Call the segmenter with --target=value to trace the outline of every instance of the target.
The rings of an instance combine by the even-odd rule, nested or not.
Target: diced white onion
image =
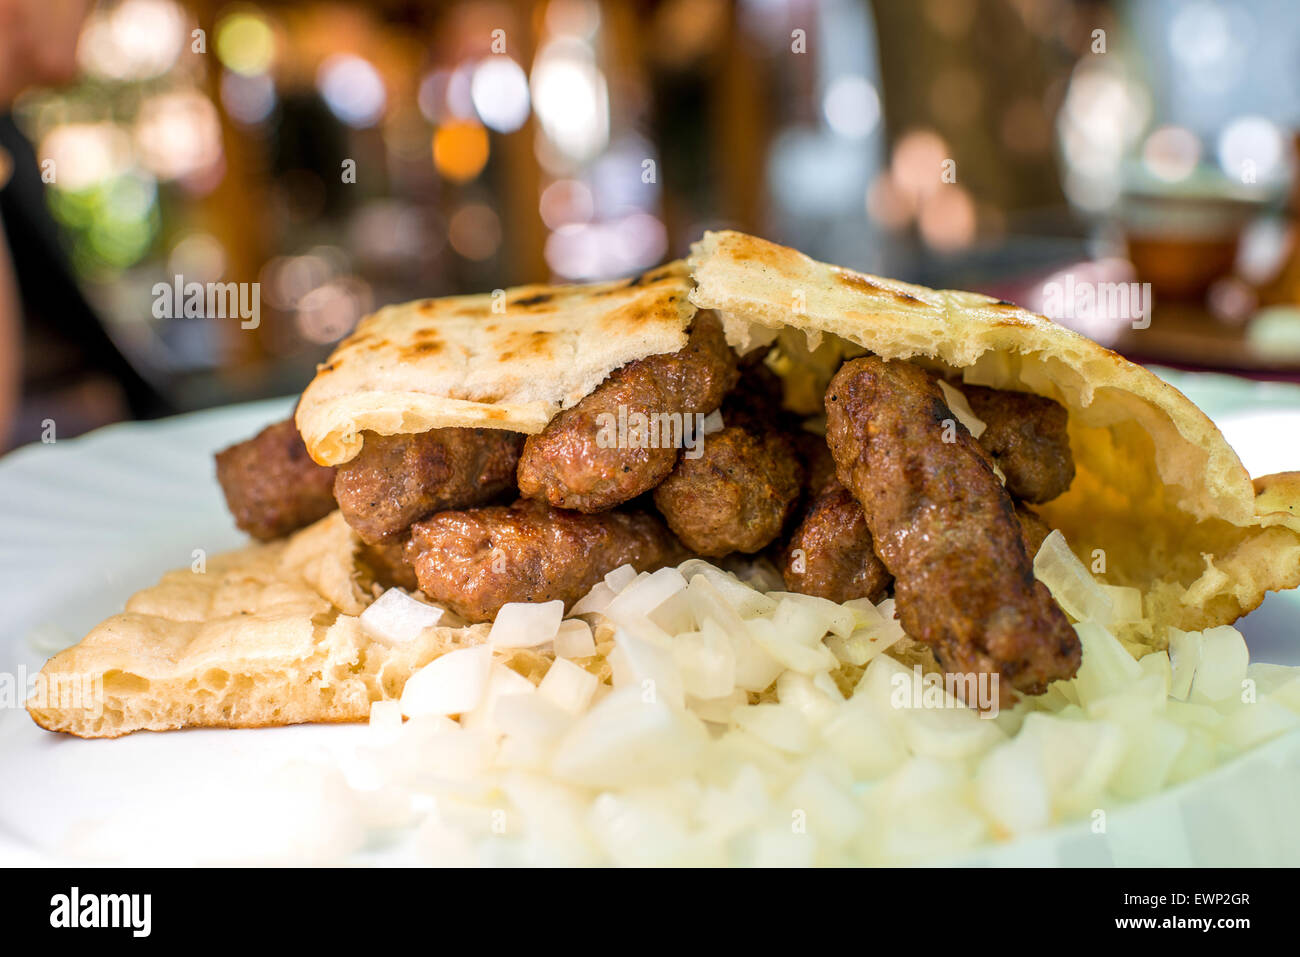
[[[1193,688],[1193,694],[1216,702],[1241,693],[1249,659],[1249,653],[1243,637],[1234,627],[1225,625],[1208,629],[1202,632],[1200,661],[1197,666]]]
[[[589,657],[596,654],[597,650],[592,630],[586,622],[574,618],[562,622],[554,638],[554,653],[559,658],[570,658]]]
[[[989,718],[963,706],[937,678],[890,656],[905,636],[893,599],[836,603],[787,592],[763,562],[735,563],[728,572],[698,558],[651,573],[624,566],[597,583],[563,621],[562,603],[506,605],[485,643],[441,656],[410,676],[400,700],[372,703],[367,741],[343,766],[366,827],[395,828],[423,816],[421,853],[436,863],[528,865],[910,864],[955,857],[985,841],[1005,841],[1148,795],[1205,773],[1235,754],[1300,729],[1300,669],[1250,663],[1242,635],[1228,625],[1191,633],[1168,629],[1168,651],[1151,651],[1139,636],[1151,634],[1141,591],[1097,582],[1055,531],[1035,558],[1035,571],[1073,618],[1084,651],[1079,673]],[[371,607],[361,626],[380,641],[413,641],[441,611],[393,588]],[[550,661],[539,686],[503,663]],[[840,690],[852,669],[864,669],[850,696]]]
[[[1033,564],[1035,576],[1046,585],[1062,609],[1077,621],[1085,621],[1108,627],[1116,620],[1111,599],[1070,549],[1059,529],[1048,534],[1036,555]]]
[[[402,713],[409,717],[461,714],[473,710],[482,697],[487,685],[491,663],[491,651],[485,644],[446,653],[414,673],[406,682],[400,699]]]
[[[505,603],[498,612],[489,635],[489,643],[495,648],[535,647],[553,641],[557,634],[564,616],[564,603],[560,599],[537,604],[522,602]]]
[[[714,434],[723,430],[725,426],[720,409],[712,412],[705,416],[702,425],[702,430],[705,435]]]
[[[596,676],[576,664],[561,657],[555,660],[538,686],[538,693],[547,700],[567,713],[574,715],[582,714],[589,707],[599,681]]]
[[[444,616],[445,610],[439,606],[425,603],[414,598],[399,588],[394,587],[386,590],[362,612],[359,618],[362,630],[369,636],[384,643],[396,645],[413,641],[429,628],[436,627]]]
[[[638,578],[637,573],[634,567],[628,563],[611,571],[604,576],[605,583],[617,594]]]
[[[403,721],[400,702],[395,700],[380,700],[371,703],[368,725],[370,729],[375,735],[383,740],[393,740],[401,730]]]
[[[605,580],[601,580],[588,593],[576,602],[570,612],[572,617],[596,613],[604,613],[616,595],[616,593]]]

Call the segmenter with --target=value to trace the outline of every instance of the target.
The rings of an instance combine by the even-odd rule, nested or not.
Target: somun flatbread
[[[680,349],[697,308],[719,313],[730,345],[740,353],[775,343],[769,362],[784,379],[787,406],[811,415],[819,411],[827,382],[843,358],[869,352],[952,372],[968,383],[1036,393],[1066,405],[1077,476],[1068,492],[1039,510],[1102,580],[1143,590],[1146,630],[1124,636],[1129,643],[1163,648],[1168,628],[1201,629],[1232,621],[1257,606],[1266,592],[1300,585],[1300,472],[1250,479],[1219,431],[1187,398],[1146,370],[1095,343],[1023,308],[974,293],[932,290],[816,262],[791,249],[733,232],[706,233],[687,262],[674,262],[635,279],[587,286],[530,286],[491,295],[431,300],[386,308],[365,320],[322,367],[301,400],[296,421],[313,458],[322,465],[346,462],[360,450],[364,432],[403,434],[454,426],[493,427],[535,434],[627,361]],[[372,702],[398,696],[412,671],[449,649],[486,640],[487,625],[436,628],[400,651],[367,638],[356,618],[374,597],[356,537],[336,513],[293,536],[212,560],[206,573],[174,571],[45,667],[43,675],[91,674],[103,679],[104,707],[99,717],[50,705],[28,704],[41,726],[88,736],[113,736],[141,729],[363,720]]]
[[[683,263],[674,262],[628,280],[584,286],[524,286],[489,294],[419,301],[387,307],[366,318],[319,369],[300,402],[295,419],[311,456],[321,465],[340,465],[359,453],[366,430],[385,435],[415,433],[443,427],[486,427],[538,433],[555,413],[578,402],[614,369],[638,358],[681,349],[696,308],[689,302],[690,281]]]

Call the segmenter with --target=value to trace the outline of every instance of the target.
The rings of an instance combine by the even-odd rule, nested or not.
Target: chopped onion
[[[718,624],[711,619],[706,619],[699,631],[676,636],[672,644],[671,653],[687,694],[702,700],[722,698],[731,696],[736,686],[736,653],[732,642]]]
[[[502,605],[493,623],[489,636],[489,643],[495,648],[535,647],[553,641],[557,634],[564,616],[564,603],[560,599],[542,603],[513,602]]]
[[[821,633],[813,642],[818,642],[828,632],[843,638],[848,637],[858,625],[858,616],[854,610],[820,597],[787,592],[773,594],[780,599],[776,615],[780,614],[781,606],[793,604],[801,607],[817,616],[825,625]]]
[[[555,636],[553,646],[556,658],[575,658],[593,656],[598,653],[591,628],[587,623],[576,619],[571,619],[562,622]]]
[[[383,741],[394,740],[401,730],[403,721],[401,703],[395,700],[379,700],[371,703],[369,717],[369,728],[375,736]]]
[[[426,629],[438,626],[446,612],[442,607],[422,602],[414,598],[399,588],[393,587],[385,591],[361,613],[359,619],[362,630],[370,637],[388,644],[401,644],[416,640]]]
[[[1107,629],[1093,622],[1080,622],[1074,626],[1082,645],[1082,662],[1073,683],[1083,705],[1123,690],[1141,677],[1142,671],[1137,661]]]
[[[587,713],[561,740],[551,766],[553,773],[562,780],[597,788],[613,788],[655,783],[693,773],[709,735],[699,720],[660,701],[648,703],[643,700],[639,688],[629,687],[613,692]]]
[[[726,427],[720,409],[712,412],[705,416],[702,425],[702,430],[705,435],[713,434],[721,431]]]
[[[589,707],[599,681],[595,675],[563,658],[557,658],[550,667],[537,689],[541,696],[562,710],[573,715],[582,714]]]
[[[987,425],[975,415],[966,398],[961,392],[942,379],[938,379],[938,383],[944,395],[945,402],[956,418],[970,433],[973,438],[978,439],[986,429]]]
[[[800,712],[794,707],[778,704],[759,704],[737,709],[733,714],[733,720],[739,727],[780,751],[796,754],[806,753],[811,749],[816,739],[812,727]]]
[[[1039,751],[1018,741],[1003,743],[988,753],[981,762],[975,776],[975,791],[979,808],[1009,836],[1044,829],[1051,822],[1051,795]]]
[[[496,730],[495,717],[495,707],[499,699],[508,696],[530,694],[535,691],[533,684],[526,678],[508,667],[498,662],[492,662],[487,685],[479,704],[470,713],[461,716],[460,725],[468,729]]]
[[[691,559],[678,566],[679,571],[687,581],[693,584],[697,578],[702,578],[711,589],[709,594],[728,606],[732,613],[740,618],[748,618],[769,614],[775,610],[777,601],[740,580],[730,573],[717,568],[700,559]],[[694,602],[692,607],[696,609],[696,621],[703,621],[697,605],[700,594],[698,586],[690,595]]]
[[[782,631],[773,620],[759,618],[747,623],[748,632],[759,645],[773,658],[787,668],[808,675],[837,667],[837,661],[829,649],[819,642],[814,648],[804,644]]]
[[[675,567],[665,567],[635,581],[619,592],[606,611],[607,616],[617,622],[629,622],[637,618],[647,618],[666,601],[687,587],[687,581]]]
[[[1211,628],[1202,632],[1200,660],[1197,666],[1192,691],[1195,696],[1217,701],[1242,693],[1242,684],[1246,677],[1249,653],[1243,637],[1234,627],[1226,625]]]
[[[904,740],[914,754],[956,761],[981,755],[1006,737],[994,722],[980,717],[977,712],[958,703],[955,707],[910,709],[903,715],[902,728]]]
[[[1059,530],[1054,530],[1046,537],[1033,562],[1035,576],[1046,585],[1062,609],[1077,621],[1085,621],[1107,627],[1115,621],[1114,609],[1111,599],[1071,550]]]
[[[1170,628],[1168,653],[1129,639],[1152,631],[1139,590],[1098,583],[1055,532],[1036,557],[1035,570],[1072,617],[1084,651],[1079,673],[988,718],[962,706],[940,682],[890,655],[905,636],[892,600],[837,603],[787,592],[760,564],[736,562],[728,572],[698,558],[649,574],[624,566],[597,583],[564,621],[559,603],[506,606],[487,643],[440,656],[409,678],[400,701],[373,702],[367,741],[345,770],[368,827],[401,827],[414,815],[426,816],[427,851],[466,863],[704,865],[772,863],[899,865],[948,858],[987,840],[1003,841],[1167,788],[1212,769],[1235,753],[1300,729],[1300,669],[1249,663],[1244,640],[1231,626],[1190,633]],[[522,658],[551,661],[539,686],[492,656],[493,646],[538,648]],[[386,608],[428,617],[428,606],[394,590],[363,624],[391,635]],[[850,696],[839,689],[853,669],[864,669]],[[612,671],[612,687],[597,676]]]
[[[602,580],[595,585],[588,593],[576,602],[570,612],[572,617],[596,613],[604,613],[617,594],[606,581]]]
[[[638,578],[637,573],[634,567],[628,563],[611,571],[604,576],[605,583],[617,594]]]
[[[1170,627],[1168,651],[1171,663],[1171,684],[1169,693],[1171,697],[1180,701],[1186,701],[1190,694],[1193,681],[1201,656],[1202,634],[1198,632],[1186,632]]]
[[[615,634],[615,648],[609,657],[615,688],[632,687],[648,701],[665,701],[679,708],[684,707],[685,690],[672,653],[653,643],[619,629]]]
[[[459,714],[472,711],[482,698],[488,681],[491,663],[491,650],[485,644],[474,647],[456,650],[440,656],[413,674],[406,682],[400,700],[403,714],[409,717]]]

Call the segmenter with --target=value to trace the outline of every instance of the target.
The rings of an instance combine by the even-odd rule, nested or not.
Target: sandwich
[[[113,737],[137,731],[367,720],[377,703],[401,700],[411,678],[447,653],[490,644],[497,664],[537,684],[555,658],[554,643],[493,640],[520,607],[555,609],[554,618],[601,624],[596,597],[615,575],[642,576],[670,568],[725,569],[770,593],[853,610],[889,608],[899,633],[886,654],[930,673],[993,681],[993,707],[1039,696],[1076,677],[1085,659],[1084,619],[1104,624],[1135,659],[1165,651],[1176,636],[1229,624],[1257,606],[1267,592],[1300,585],[1300,472],[1251,479],[1214,424],[1174,387],[1098,344],[1011,303],[970,292],[938,291],[817,262],[793,250],[737,232],[708,232],[682,260],[625,280],[588,285],[530,287],[389,306],[366,318],[318,369],[291,418],[217,455],[216,472],[237,525],[257,540],[244,549],[168,575],[43,668],[48,688],[75,674],[102,680],[102,706],[90,711],[33,698],[27,709],[41,727],[85,737]],[[605,623],[577,663],[605,686],[618,683],[618,629]],[[822,668],[846,689],[863,675],[851,653]],[[760,702],[772,689],[750,686],[744,693]]]

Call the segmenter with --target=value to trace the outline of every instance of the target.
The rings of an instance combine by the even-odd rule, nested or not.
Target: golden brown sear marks
[[[367,431],[362,451],[352,460],[339,467],[333,490],[345,520],[365,542],[376,544],[391,540],[405,531],[414,521],[439,510],[485,504],[513,492],[515,470],[522,441],[521,434],[499,429],[446,428],[412,435],[383,436]]]
[[[837,270],[834,274],[840,283],[860,292],[875,295],[885,295],[905,304],[923,304],[923,301],[910,294],[873,281],[867,276],[848,270]]]
[[[522,500],[512,505],[440,512],[414,525],[406,554],[424,594],[472,622],[490,621],[507,602],[544,602],[562,599],[567,609],[613,569],[630,562],[638,571],[650,571],[685,559],[685,551],[659,519],[648,513],[612,511],[594,515],[556,509],[537,501]]]
[[[906,633],[930,645],[945,670],[958,673],[1000,673],[1013,688],[1025,693],[1040,694],[1051,681],[1075,675],[1082,651],[1073,627],[1042,584],[1036,581],[1012,501],[994,473],[989,455],[959,424],[954,442],[943,441],[953,417],[932,375],[911,363],[868,357],[849,361],[836,373],[827,392],[828,440],[841,480],[862,506],[877,554],[894,577],[898,616]],[[1001,687],[1002,703],[1010,701],[1009,689]]]
[[[1066,492],[1073,480],[1075,469],[1067,431],[1068,417],[1065,408],[1051,399],[1027,393],[1000,390],[963,384],[961,389],[976,416],[988,426],[978,440],[1006,476],[1006,488],[1014,498],[1041,505]]]
[[[335,469],[318,465],[311,459],[294,422],[290,419],[269,426],[252,439],[227,448],[216,455],[216,472],[229,509],[238,527],[260,541],[281,537],[322,518],[335,508],[333,489]]]
[[[737,379],[735,356],[723,337],[720,322],[711,313],[697,315],[686,346],[678,352],[651,356],[620,367],[578,404],[557,414],[542,432],[528,437],[518,467],[519,490],[524,497],[539,499],[557,507],[592,513],[611,508],[657,486],[675,466],[680,449],[673,443],[641,441],[611,439],[610,423],[641,416],[656,423],[665,415],[682,417],[715,410]]]

